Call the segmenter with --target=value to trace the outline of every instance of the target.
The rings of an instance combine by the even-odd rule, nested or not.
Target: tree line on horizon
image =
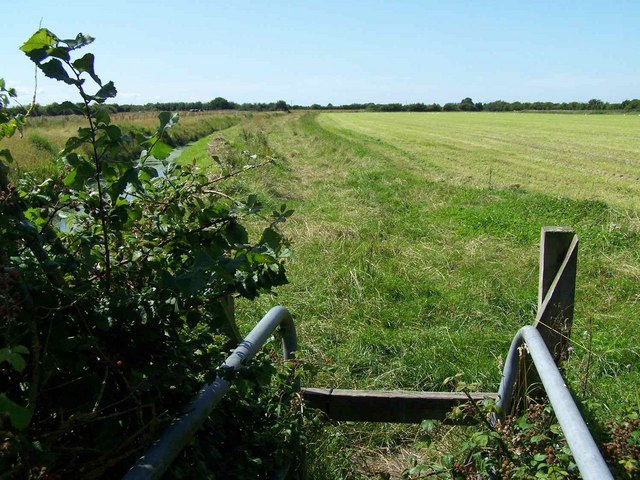
[[[611,103],[596,99],[592,99],[587,102],[551,102],[547,101],[525,102],[518,101],[510,102],[499,100],[484,103],[473,101],[469,96],[457,103],[450,102],[443,105],[436,103],[426,104],[421,102],[404,104],[400,103],[354,103],[334,106],[333,104],[322,105],[315,103],[309,106],[288,104],[283,100],[272,102],[238,103],[219,97],[207,102],[161,102],[141,104],[110,104],[104,105],[112,112],[183,111],[195,112],[223,110],[250,111],[328,110],[387,112],[452,112],[456,111],[471,112],[487,111],[492,112],[547,111],[613,111],[617,112],[640,111],[640,99],[630,99],[617,103]],[[35,104],[31,114],[35,116],[43,115],[50,116],[79,114],[85,104],[68,102],[54,103],[46,105]],[[25,107],[12,107],[16,113],[24,113]]]

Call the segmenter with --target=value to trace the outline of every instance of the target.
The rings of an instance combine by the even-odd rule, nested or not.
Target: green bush
[[[168,163],[170,131],[178,121],[177,114],[159,113],[159,127],[150,135],[128,134],[112,123],[104,101],[117,95],[113,82],[103,82],[94,71],[94,55],[76,52],[94,40],[83,34],[63,41],[46,29],[39,29],[21,48],[45,75],[76,88],[82,100],[88,125],[67,141],[62,154],[65,167],[58,175],[41,182],[26,174],[15,186],[7,178],[8,167],[0,162],[0,311],[3,322],[0,331],[0,470],[13,478],[94,478],[121,475],[213,373],[230,348],[230,319],[225,308],[229,296],[238,295],[251,299],[287,282],[283,261],[288,255],[288,243],[278,227],[292,213],[285,208],[267,215],[254,195],[236,201],[221,192],[227,175],[208,176],[192,168]],[[0,122],[2,137],[9,137],[24,126],[24,117],[9,115],[6,108],[14,92],[0,83]],[[241,222],[251,216],[263,223],[262,234],[252,239]],[[270,439],[261,451],[266,457],[285,444]],[[257,435],[267,427],[256,422],[251,427]],[[10,152],[0,149],[0,158],[11,162]],[[92,80],[97,85],[95,94],[87,91]],[[236,446],[235,460],[243,453],[242,445]],[[269,364],[264,364],[271,379],[275,374]]]

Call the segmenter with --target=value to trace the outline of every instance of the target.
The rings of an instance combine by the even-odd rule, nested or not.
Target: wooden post
[[[550,352],[557,363],[566,358],[566,350],[571,330],[573,318],[577,264],[578,238],[571,229],[560,227],[543,227],[541,234],[541,244],[538,307],[538,311],[534,325],[540,332]]]
[[[566,359],[568,342],[571,330],[573,318],[578,245],[578,239],[572,230],[564,227],[543,227],[541,232],[540,271],[539,278],[538,309],[534,325],[539,331],[546,345],[557,364]],[[528,397],[536,398],[543,395],[543,390],[540,385],[540,380],[525,349],[522,349],[519,366],[518,379],[514,388],[511,413],[521,411],[526,405]]]

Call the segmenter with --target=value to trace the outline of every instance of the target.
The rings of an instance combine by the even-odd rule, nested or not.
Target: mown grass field
[[[496,391],[502,363],[516,329],[533,321],[536,304],[540,227],[550,224],[573,227],[581,239],[573,336],[574,350],[566,368],[570,385],[595,425],[639,403],[640,357],[640,226],[632,165],[639,163],[637,117],[510,115],[331,114],[260,117],[224,133],[239,149],[250,148],[248,132],[261,132],[279,159],[275,166],[256,172],[236,186],[238,193],[260,190],[264,202],[275,206],[284,201],[297,211],[287,228],[296,252],[289,266],[290,285],[279,290],[279,296],[239,305],[239,317],[247,331],[270,306],[277,303],[287,306],[295,316],[299,331],[302,358],[313,366],[303,384],[318,387],[445,390],[444,379],[458,373],[481,390]],[[350,478],[407,467],[406,451],[415,447],[416,428],[344,425],[327,429],[312,448],[317,460],[313,470],[318,478]]]
[[[503,188],[517,185],[537,192],[579,199],[598,199],[617,206],[640,208],[640,115],[573,115],[493,113],[452,115],[444,113],[414,114],[357,113],[352,115],[331,114],[321,116],[318,121],[322,126],[333,130],[344,129],[372,145],[379,143],[384,148],[395,148],[409,156],[415,156],[418,165],[429,170],[430,178],[483,187]]]

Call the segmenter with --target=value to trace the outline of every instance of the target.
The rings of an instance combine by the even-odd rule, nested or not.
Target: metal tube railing
[[[524,340],[546,393],[552,406],[582,477],[586,480],[613,480],[612,476],[554,361],[539,331],[534,326],[525,326],[516,334],[510,348],[509,354],[506,360],[502,379],[499,390],[499,399],[497,403],[503,413],[510,409],[514,384],[518,373],[519,360],[518,349]]]
[[[203,387],[183,414],[175,418],[163,434],[137,462],[123,478],[125,480],[146,480],[157,479],[161,477],[176,457],[192,438],[230,387],[230,383],[219,375],[214,382]],[[272,308],[260,321],[227,359],[220,366],[221,370],[238,369],[242,363],[255,355],[275,330],[279,325],[282,334],[283,354],[285,360],[292,359],[298,347],[295,327],[291,316],[286,308],[278,306]],[[295,386],[299,388],[299,381],[296,377]]]

